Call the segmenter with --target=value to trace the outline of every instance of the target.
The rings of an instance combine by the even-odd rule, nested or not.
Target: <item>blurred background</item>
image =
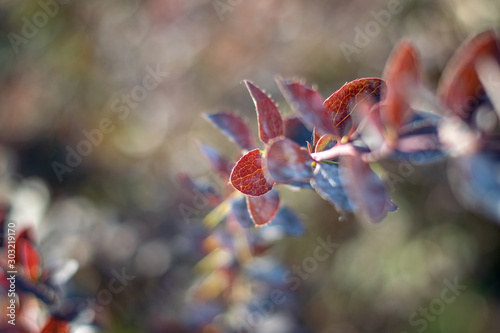
[[[426,166],[395,166],[394,172],[401,177],[390,183],[391,196],[400,209],[375,226],[356,221],[339,222],[337,211],[313,191],[294,192],[280,187],[280,195],[304,220],[305,234],[294,238],[278,232],[258,234],[269,243],[248,266],[237,262],[221,239],[234,236],[229,222],[221,222],[217,230],[206,227],[202,220],[211,210],[211,204],[197,204],[179,180],[179,174],[188,174],[207,183],[217,179],[197,149],[197,140],[219,148],[228,159],[239,158],[239,150],[201,116],[204,111],[233,110],[243,116],[257,134],[255,108],[241,80],[251,80],[273,96],[284,115],[291,113],[273,80],[276,75],[304,78],[326,97],[347,82],[359,77],[380,76],[393,45],[402,38],[410,38],[420,51],[427,89],[434,91],[444,66],[462,40],[486,28],[500,28],[500,2],[491,0],[419,1],[400,0],[340,1],[158,0],[86,1],[68,0],[2,0],[0,8],[0,204],[11,207],[10,218],[21,228],[32,225],[44,268],[73,275],[61,288],[68,300],[98,299],[94,307],[85,307],[72,322],[73,332],[327,332],[331,333],[392,332],[500,332],[500,225],[464,209],[453,196],[447,177],[445,161]],[[33,300],[22,319],[36,333],[50,310]],[[322,261],[314,257],[319,240],[330,239],[339,246]],[[443,302],[442,293],[451,285],[467,286],[458,290],[453,302]],[[118,292],[110,292],[110,281],[124,272],[127,276]],[[268,300],[271,292],[278,291],[274,304]],[[303,267],[307,273],[296,273],[293,267]],[[431,307],[427,315],[418,309]]]

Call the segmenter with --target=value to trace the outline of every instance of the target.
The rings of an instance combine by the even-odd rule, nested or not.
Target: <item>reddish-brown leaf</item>
[[[36,282],[41,274],[41,258],[38,251],[34,245],[33,240],[30,229],[26,229],[20,233],[16,241],[16,262],[22,266],[29,278]]]
[[[279,79],[277,81],[283,94],[293,109],[301,116],[303,121],[311,128],[316,128],[323,134],[329,133],[330,134],[337,135],[337,131],[327,113],[324,106],[322,97],[314,90],[299,82],[293,81],[287,81]]]
[[[247,195],[254,196],[260,196],[268,192],[272,189],[274,182],[270,182],[265,178],[264,173],[261,154],[259,149],[254,149],[246,154],[237,162],[232,171],[230,177],[231,184],[239,191]]]
[[[205,114],[205,117],[220,130],[230,139],[236,143],[242,150],[250,150],[254,148],[255,144],[251,133],[247,125],[243,119],[237,115],[232,113],[224,112],[209,114]]]
[[[447,109],[465,121],[469,121],[473,112],[484,97],[485,93],[476,70],[476,65],[481,61],[488,58],[493,58],[500,63],[500,50],[498,37],[494,31],[488,30],[463,43],[453,56],[447,65],[442,75],[438,88],[438,96],[440,100]]]
[[[412,43],[407,41],[403,41],[396,46],[386,64],[383,77],[387,84],[387,92],[385,97],[383,113],[384,123],[396,131],[409,115],[411,102],[418,89],[418,85],[420,81],[420,63],[418,55]]]
[[[278,211],[280,205],[280,201],[278,193],[276,190],[271,190],[271,191],[261,196],[257,197],[247,196],[246,198],[247,202],[248,210],[252,219],[256,225],[261,226],[266,224],[272,220]]]
[[[336,128],[336,132],[341,136],[348,135],[350,128],[350,120],[351,114],[355,109],[358,103],[372,99],[373,103],[378,102],[380,99],[381,90],[384,85],[384,81],[378,78],[361,78],[347,83],[325,100],[324,104],[329,122]],[[322,131],[322,134],[333,133]]]
[[[296,143],[288,139],[281,139],[273,142],[268,146],[266,155],[267,171],[272,179],[281,182],[309,182],[309,180],[312,176],[312,166],[313,160],[307,150],[301,147]]]
[[[70,327],[69,323],[63,320],[56,318],[52,316],[46,324],[42,330],[41,333],[69,333],[70,331]]]
[[[259,88],[249,81],[244,81],[251,95],[255,105],[257,114],[259,130],[259,136],[262,142],[266,144],[272,139],[278,137],[282,137],[284,133],[283,121],[275,102]]]

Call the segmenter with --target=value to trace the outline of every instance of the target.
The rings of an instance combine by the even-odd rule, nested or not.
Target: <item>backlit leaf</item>
[[[500,49],[498,37],[494,31],[488,30],[463,43],[448,63],[443,73],[439,83],[438,92],[438,97],[447,109],[468,123],[471,119],[473,111],[483,102],[487,99],[484,89],[479,79],[476,68],[477,64],[486,59],[491,58],[500,63]]]
[[[409,115],[410,109],[410,104],[414,96],[417,92],[420,79],[420,63],[417,52],[412,44],[407,41],[403,41],[396,46],[386,64],[383,77],[387,84],[386,94],[385,98],[383,111],[384,123],[391,126],[396,131],[399,127]]]
[[[282,137],[284,133],[283,121],[275,102],[250,81],[244,81],[251,95],[255,105],[257,114],[259,130],[259,136],[262,142],[267,144],[272,139],[278,137]]]
[[[273,142],[268,146],[266,154],[267,170],[272,179],[279,182],[308,182],[312,175],[312,164],[313,160],[305,148],[301,148],[298,144],[288,139],[281,139]]]
[[[256,197],[248,196],[246,198],[249,213],[253,220],[256,225],[261,226],[267,224],[275,216],[278,211],[280,203],[278,192],[275,190],[271,190],[271,191],[261,196]]]
[[[324,107],[322,97],[314,90],[297,81],[292,81],[278,80],[277,82],[283,94],[292,108],[301,116],[303,121],[311,128],[316,128],[325,135],[327,133],[337,135],[337,131],[334,127]]]
[[[205,114],[205,117],[220,130],[230,139],[236,143],[242,150],[250,150],[256,147],[251,133],[247,125],[242,118],[235,114],[226,112],[220,112],[222,113]]]
[[[315,146],[315,152],[320,152],[328,149],[333,147],[336,143],[337,142],[333,136],[329,134],[325,134],[318,139]]]
[[[275,183],[267,180],[264,175],[261,153],[258,149],[254,149],[243,156],[236,164],[232,171],[230,178],[231,184],[239,191],[247,195],[254,196],[260,196],[270,191]]]
[[[377,222],[384,218],[386,213],[387,195],[384,185],[378,176],[373,172],[368,163],[364,162],[359,156],[346,156],[341,159],[340,170],[341,179],[346,191],[349,201],[353,204],[353,208],[365,218],[373,222]]]
[[[335,128],[335,133],[322,131],[324,135],[328,133],[332,134],[337,133],[341,136],[345,136],[349,133],[351,120],[351,114],[355,109],[358,103],[371,101],[373,103],[380,101],[381,90],[384,85],[384,81],[378,78],[362,78],[347,83],[325,100],[324,105],[327,115],[327,119]]]

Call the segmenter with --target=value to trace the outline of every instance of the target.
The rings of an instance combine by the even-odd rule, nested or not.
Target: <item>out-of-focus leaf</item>
[[[226,112],[219,112],[221,113],[205,114],[205,117],[220,130],[230,139],[236,143],[242,150],[250,150],[254,148],[255,144],[251,133],[247,125],[241,117],[232,113]]]
[[[317,128],[323,134],[329,133],[330,134],[337,135],[337,131],[327,113],[324,106],[322,97],[314,90],[297,81],[287,81],[279,79],[277,82],[284,96],[292,108],[301,116],[303,121],[311,128]]]
[[[276,190],[272,190],[267,193],[263,195],[257,197],[247,196],[246,199],[249,213],[253,220],[256,225],[261,226],[267,224],[275,216],[278,211],[280,203],[279,195]]]
[[[51,316],[49,320],[46,324],[41,331],[41,333],[69,333],[70,331],[70,327],[69,323],[63,320],[57,318],[53,316]]]
[[[312,136],[312,132],[307,129],[307,128],[297,116],[293,116],[284,119],[284,133],[285,137],[291,139],[302,147],[305,147],[310,140],[311,142]]]
[[[498,38],[496,34],[493,30],[488,30],[463,43],[448,63],[441,77],[438,88],[438,97],[445,107],[454,114],[469,123],[475,110],[479,105],[487,100],[487,97],[478,76],[476,67],[478,63],[487,59],[494,59],[500,63],[500,48]]]
[[[438,134],[437,128],[441,122],[441,117],[435,114],[427,112],[419,111],[413,111],[411,117],[400,127],[399,132],[399,136],[406,136],[428,134]]]
[[[248,209],[246,197],[244,196],[239,196],[239,197],[232,201],[231,208],[231,210],[236,220],[242,227],[246,229],[251,227],[254,225]]]
[[[209,202],[209,206],[213,207],[217,205],[221,202],[221,194],[214,188],[213,184],[207,183],[202,184],[198,181],[194,181],[188,174],[182,172],[176,175],[177,181],[179,185],[183,190],[187,190],[191,195],[196,196],[200,196]]]
[[[321,136],[317,142],[315,146],[315,150],[313,151],[318,152],[323,151],[333,147],[336,143],[337,142],[333,136],[329,134],[324,134],[326,135]]]
[[[253,99],[256,108],[259,130],[259,136],[262,142],[267,144],[270,140],[284,135],[284,128],[282,119],[278,109],[274,101],[250,81],[244,81]]]
[[[318,163],[315,168],[314,172],[314,176],[311,180],[312,187],[317,191],[320,196],[334,204],[341,214],[345,216],[345,211],[352,211],[352,207],[342,186],[339,176],[339,166],[335,164]]]
[[[345,188],[347,195],[355,210],[368,220],[373,222],[377,222],[381,220],[385,217],[386,211],[387,195],[384,185],[378,176],[373,172],[368,163],[364,162],[360,156],[346,156],[341,159],[340,172],[342,183]]]
[[[226,199],[208,213],[203,219],[203,223],[206,227],[210,228],[214,228],[215,227],[225,218],[226,218],[229,213],[231,209],[230,200]]]
[[[278,139],[268,146],[266,154],[267,170],[272,179],[279,182],[307,182],[312,176],[312,167],[311,167],[313,160],[307,151],[294,142],[288,139]]]
[[[437,128],[441,121],[441,117],[427,112],[417,111],[413,111],[410,119],[403,125],[399,128],[399,142],[390,156],[392,158],[400,160],[408,160],[416,164],[431,163],[442,159],[446,157],[445,152],[441,150],[441,144]]]
[[[4,204],[0,204],[0,250],[4,245],[4,243],[6,239],[6,221],[10,210],[10,206]]]
[[[211,165],[212,169],[219,173],[220,175],[226,179],[228,179],[231,172],[231,165],[228,160],[221,155],[219,151],[212,147],[208,145],[203,143],[199,143],[199,147],[203,154]]]
[[[340,136],[344,136],[348,134],[350,130],[349,122],[350,123],[351,114],[355,109],[358,103],[370,101],[374,103],[380,101],[381,90],[384,86],[384,81],[378,78],[361,78],[345,84],[338,90],[325,100],[324,106],[328,115],[328,121],[335,127],[336,131]],[[335,134],[335,132],[323,132],[322,134],[332,133],[330,134]]]
[[[496,152],[484,152],[476,154],[461,156],[450,161],[448,174],[451,187],[454,194],[462,205],[469,209],[500,223],[500,155]]]
[[[282,206],[276,215],[271,221],[268,225],[271,226],[278,226],[282,228],[287,235],[294,236],[298,236],[303,235],[305,231],[305,227],[302,221],[295,212],[293,212],[290,208],[286,206]]]
[[[389,212],[394,212],[398,210],[400,208],[388,197],[386,197],[386,199],[385,210]]]
[[[409,117],[410,110],[410,105],[414,95],[416,94],[420,80],[420,63],[417,52],[411,42],[403,41],[398,44],[394,49],[386,65],[384,72],[383,77],[387,84],[387,88],[382,115],[384,119],[384,124],[396,131],[404,121]]]
[[[230,176],[231,183],[236,189],[244,194],[252,196],[259,196],[269,192],[275,183],[268,181],[265,177],[262,162],[262,158],[259,149],[255,149],[242,156],[234,167]]]
[[[32,238],[30,229],[26,229],[20,233],[16,241],[16,262],[20,264],[23,268],[28,277],[30,277],[32,281],[37,282],[41,274],[41,258],[39,253],[34,243]]]

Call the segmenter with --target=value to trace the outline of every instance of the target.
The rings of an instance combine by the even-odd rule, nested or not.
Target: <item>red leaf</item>
[[[38,251],[35,246],[33,242],[30,229],[27,229],[20,233],[16,241],[16,262],[20,264],[24,269],[27,274],[33,281],[37,281],[41,274],[41,258]]]
[[[281,182],[301,182],[308,181],[312,176],[312,166],[313,160],[308,152],[296,143],[288,139],[281,139],[273,142],[267,149],[266,157],[267,169],[272,179]]]
[[[69,323],[60,319],[51,316],[49,320],[42,330],[41,333],[69,333],[70,331],[70,327]]]
[[[304,122],[311,127],[316,128],[325,135],[327,133],[337,135],[337,131],[334,127],[324,107],[322,97],[314,90],[306,86],[299,82],[279,80],[277,82],[283,94],[293,109],[300,114]]]
[[[254,197],[248,196],[246,197],[248,209],[253,221],[256,225],[261,226],[266,224],[271,221],[278,211],[280,205],[280,201],[279,196],[277,191],[273,190],[263,195],[258,197]]]
[[[445,69],[440,80],[438,88],[438,96],[442,103],[450,111],[465,121],[469,121],[473,112],[484,95],[484,90],[477,73],[476,68],[477,63],[489,57],[494,59],[500,63],[500,50],[498,38],[493,30],[488,30],[463,43],[450,60]]]
[[[246,154],[237,162],[232,171],[230,177],[231,184],[239,191],[247,195],[254,196],[259,196],[269,192],[272,188],[275,182],[270,182],[265,178],[262,163],[262,158],[259,149],[254,149]]]
[[[244,81],[251,95],[256,107],[259,129],[259,136],[262,142],[266,144],[272,139],[278,137],[282,137],[284,133],[283,121],[275,102],[250,81]]]
[[[349,122],[352,113],[355,109],[357,104],[361,102],[366,101],[372,98],[374,102],[379,102],[381,90],[384,84],[384,81],[378,78],[361,78],[347,83],[325,100],[324,106],[328,115],[329,122],[335,127],[337,132],[342,136],[347,135],[350,129]],[[330,132],[325,132],[321,134],[332,133]]]
[[[223,157],[219,152],[219,151],[212,147],[203,143],[199,143],[199,147],[203,154],[209,162],[212,168],[213,169],[226,179],[228,179],[231,172],[231,165],[228,160]]]
[[[391,126],[396,131],[409,115],[411,102],[418,89],[418,85],[420,81],[420,63],[418,55],[413,45],[407,41],[403,41],[396,46],[386,64],[383,77],[387,84],[387,93],[385,97],[383,114],[384,118],[384,123]]]
[[[230,139],[236,143],[242,150],[250,150],[254,148],[255,144],[251,133],[247,125],[242,118],[234,114],[225,112],[220,112],[222,113],[205,114],[206,118],[220,130]]]
[[[386,214],[387,197],[384,185],[378,176],[373,172],[368,163],[364,162],[358,154],[357,156],[346,156],[342,158],[340,166],[340,172],[342,183],[345,189],[350,202],[351,202],[354,210],[359,212],[370,221],[377,222],[384,218]]]

